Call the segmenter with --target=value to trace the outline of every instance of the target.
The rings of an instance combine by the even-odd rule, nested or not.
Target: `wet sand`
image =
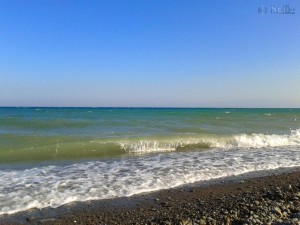
[[[35,209],[10,215],[4,215],[0,216],[0,224],[59,224],[63,225],[76,224],[170,224],[184,224],[188,225],[201,224],[300,224],[300,168],[290,169],[286,168],[276,170],[257,173],[249,173],[224,179],[220,179],[204,182],[200,182],[184,186],[129,197],[104,200],[98,200],[68,204],[55,209],[47,208],[39,210]]]

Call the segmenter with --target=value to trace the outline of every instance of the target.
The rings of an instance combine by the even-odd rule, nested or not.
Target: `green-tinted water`
[[[238,146],[246,143],[238,143],[237,138],[243,135],[259,134],[270,135],[293,135],[300,126],[300,109],[180,109],[166,108],[162,109],[154,108],[0,108],[0,163],[15,162],[21,161],[25,162],[40,161],[111,157],[125,155],[129,153],[138,154],[153,152],[191,150],[200,150],[217,147],[227,147]],[[266,146],[271,146],[274,141],[269,139],[265,141]],[[256,145],[254,136],[251,142],[250,138],[247,145]],[[290,141],[295,142],[292,136]]]

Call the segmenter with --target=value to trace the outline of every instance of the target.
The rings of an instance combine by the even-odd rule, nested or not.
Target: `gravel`
[[[70,206],[65,206],[54,209],[48,209],[36,210],[0,217],[0,224],[62,224],[66,225],[73,224],[135,224],[152,225],[156,224],[163,225],[190,225],[239,224],[243,225],[258,224],[265,224],[280,225],[287,224],[300,225],[300,171],[294,171],[281,174],[272,174],[268,176],[245,179],[242,182],[234,180],[224,181],[204,186],[188,186],[165,190],[142,195],[119,199],[103,200],[80,203]]]

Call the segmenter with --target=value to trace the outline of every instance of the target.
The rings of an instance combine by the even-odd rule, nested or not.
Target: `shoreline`
[[[300,224],[300,167],[295,168],[280,168],[275,170],[252,172],[239,175],[185,185],[169,189],[163,189],[158,191],[140,194],[128,197],[100,200],[95,200],[83,202],[75,202],[55,208],[32,209],[22,212],[0,216],[0,224],[96,224],[209,224]]]

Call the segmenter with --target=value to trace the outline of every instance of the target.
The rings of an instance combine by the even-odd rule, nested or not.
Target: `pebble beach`
[[[54,209],[51,208],[39,210],[35,209],[19,213],[3,216],[0,219],[0,224],[54,224],[59,225],[65,224],[69,225],[74,224],[138,224],[185,225],[242,224],[300,224],[300,172],[299,168],[270,171],[260,176],[255,175],[234,177],[208,182],[204,184],[196,184],[123,198],[84,202],[62,206]]]

